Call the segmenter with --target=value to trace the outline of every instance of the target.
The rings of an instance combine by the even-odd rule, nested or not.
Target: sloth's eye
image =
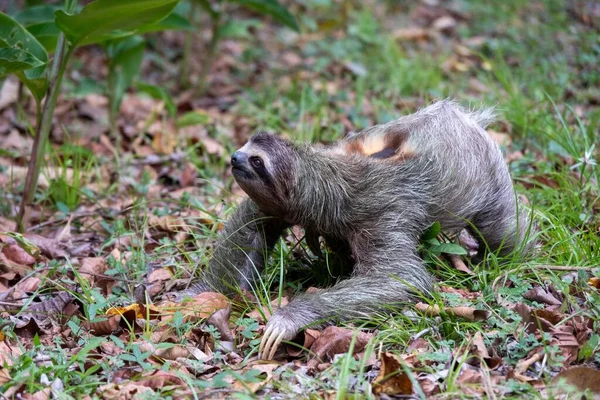
[[[257,157],[252,157],[250,161],[253,167],[256,168],[262,168],[263,166],[263,162],[261,158]]]

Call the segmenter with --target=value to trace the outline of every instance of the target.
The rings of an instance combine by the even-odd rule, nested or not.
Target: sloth
[[[259,132],[231,156],[232,173],[235,179],[248,196],[228,221],[216,244],[212,258],[202,277],[183,293],[190,295],[205,291],[216,291],[231,295],[237,288],[249,289],[259,277],[270,251],[286,228],[297,225],[343,250],[353,264],[351,276],[326,289],[297,295],[288,305],[275,311],[268,321],[259,349],[259,358],[272,359],[281,342],[292,338],[307,325],[323,325],[335,319],[363,318],[391,307],[397,307],[431,293],[434,282],[418,252],[419,238],[436,220],[446,232],[455,233],[465,228],[481,241],[476,258],[483,259],[487,251],[502,255],[528,248],[526,237],[530,228],[530,214],[519,206],[508,170],[500,150],[483,129],[494,117],[492,109],[469,111],[448,100],[432,104],[411,115],[365,129],[331,145],[297,144],[272,134]]]

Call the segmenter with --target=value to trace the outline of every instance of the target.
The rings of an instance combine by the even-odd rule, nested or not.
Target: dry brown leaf
[[[158,370],[142,377],[137,383],[144,386],[154,389],[158,389],[162,388],[166,386],[185,386],[185,381],[174,373]]]
[[[430,35],[429,31],[423,28],[417,27],[411,27],[407,28],[402,28],[395,30],[392,34],[393,38],[402,41],[418,41],[428,39]]]
[[[21,281],[16,285],[15,286],[15,290],[16,292],[25,293],[32,293],[37,291],[41,283],[41,279],[38,277],[29,277]]]
[[[185,321],[195,321],[207,318],[217,311],[229,307],[230,305],[229,299],[221,293],[211,292],[204,292],[193,297],[184,299],[181,303],[170,302],[166,302],[160,305],[160,310],[166,315],[162,317],[163,322],[169,320],[174,312],[179,311],[183,313]]]
[[[9,260],[17,264],[28,266],[33,265],[36,261],[36,259],[17,244],[9,244],[2,247],[2,254]]]
[[[412,382],[402,367],[403,361],[401,358],[391,353],[385,352],[381,354],[381,367],[379,373],[372,386],[373,394],[378,395],[384,394],[389,395],[411,395],[413,392]]]
[[[215,312],[207,319],[206,323],[214,326],[218,330],[221,335],[221,340],[226,341],[234,341],[234,336],[229,326],[229,319],[231,312],[231,307],[229,306],[221,309]]]
[[[431,350],[431,348],[430,344],[426,340],[421,337],[420,337],[416,339],[411,339],[406,349],[407,354],[408,353],[423,353],[427,352]]]
[[[432,28],[438,31],[445,32],[449,32],[453,30],[456,26],[457,22],[453,17],[449,16],[445,15],[447,16],[442,16],[434,21],[432,25]]]
[[[156,349],[153,353],[154,356],[162,359],[169,360],[175,360],[179,358],[190,358],[191,354],[188,347],[180,345],[176,345],[168,348],[162,348]]]
[[[40,302],[31,302],[26,310],[29,312],[20,314],[19,317],[10,317],[14,322],[21,327],[25,327],[33,320],[41,328],[50,325],[51,320],[55,319],[60,315],[64,313],[68,304],[75,300],[74,296],[68,292],[63,291],[56,293],[52,296]]]
[[[173,272],[168,268],[157,268],[152,271],[148,277],[148,282],[151,283],[171,280],[173,276]]]
[[[594,399],[600,398],[600,371],[589,367],[581,366],[577,366],[563,371],[554,377],[551,382],[552,386],[555,387],[561,382],[571,385],[578,389],[579,391],[590,390],[594,395]],[[561,387],[561,392],[570,392],[566,388]]]
[[[514,377],[519,380],[523,382],[531,382],[537,380],[537,378],[524,375],[525,372],[533,365],[537,362],[541,361],[543,359],[543,355],[539,352],[535,352],[531,357],[520,360],[515,367],[514,372]]]
[[[99,336],[109,335],[116,331],[119,327],[119,324],[121,320],[121,315],[110,315],[107,319],[91,322],[84,322],[83,326],[96,335]]]
[[[365,347],[375,334],[334,326],[329,326],[323,331],[319,337],[310,348],[311,352],[314,353],[315,359],[327,360],[331,360],[334,355],[348,352],[352,341],[354,340],[354,345],[353,354],[363,351]]]
[[[273,376],[273,371],[281,365],[277,364],[279,363],[267,362],[260,360],[248,365],[243,370],[243,372],[247,372],[250,370],[257,370],[261,372],[258,377],[262,379],[260,382],[256,382],[244,383],[237,381],[233,384],[233,388],[237,391],[248,391],[253,394],[265,386],[268,382],[272,380]]]
[[[135,303],[130,305],[122,307],[112,307],[107,310],[105,314],[108,315],[120,315],[127,320],[130,324],[134,323],[138,319],[155,319],[160,317],[162,310],[158,307],[151,304],[147,305]]]
[[[103,275],[108,268],[108,264],[103,257],[87,257],[82,259],[78,271],[82,277],[92,283],[96,280],[97,275]]]
[[[588,282],[589,285],[597,289],[600,289],[600,278],[596,277],[591,277]]]
[[[179,179],[181,188],[185,188],[190,186],[194,186],[197,175],[195,166],[191,163],[186,163],[181,174]]]
[[[446,307],[442,310],[437,304],[432,306],[424,303],[417,303],[415,306],[416,309],[430,316],[439,316],[442,312],[472,321],[483,321],[488,319],[491,314],[490,311],[484,310],[478,310],[474,308],[465,306],[455,307]]]
[[[33,233],[27,233],[23,236],[33,244],[38,247],[43,255],[52,259],[62,258],[66,258],[67,254],[65,250],[66,247],[64,243],[61,242],[54,239],[50,239]]]
[[[208,154],[216,155],[220,157],[225,153],[225,150],[222,144],[218,141],[210,137],[206,137],[202,139],[202,143],[204,148]]]
[[[4,368],[3,366],[0,366],[0,386],[12,381],[12,378],[9,373],[8,368]]]
[[[305,349],[309,349],[318,338],[322,332],[314,329],[305,329],[301,335],[303,337],[301,346],[296,345],[288,343],[285,344],[285,351],[288,356],[293,357],[298,357],[302,354]]]
[[[541,303],[549,305],[561,305],[562,303],[561,301],[555,298],[552,294],[548,292],[543,288],[539,286],[536,286],[524,294],[523,297],[531,301],[535,301]]]
[[[476,275],[475,274],[474,272],[469,269],[460,256],[456,255],[448,255],[448,257],[454,267],[455,268],[460,271],[468,274],[472,276]]]
[[[575,336],[573,327],[565,325],[559,325],[561,326],[551,327],[550,331],[552,336],[551,344],[559,347],[565,359],[562,365],[567,366],[577,359],[578,352],[581,346]]]
[[[13,361],[19,358],[22,352],[18,346],[12,346],[5,341],[0,341],[0,367],[5,365],[9,366],[13,365]]]
[[[122,384],[112,383],[100,386],[96,391],[96,394],[102,398],[123,400],[130,399],[147,397],[151,397],[155,394],[151,388],[136,382],[129,382]]]

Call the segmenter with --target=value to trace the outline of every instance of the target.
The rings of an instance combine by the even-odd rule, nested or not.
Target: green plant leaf
[[[60,31],[54,22],[55,20],[54,12],[62,8],[56,5],[41,5],[37,6],[29,7],[13,16],[13,18],[24,26],[29,32],[33,34],[44,47],[47,52],[53,52],[56,46],[56,45]]]
[[[436,221],[422,234],[421,239],[422,242],[428,241],[437,237],[441,231],[441,227],[440,222]]]
[[[184,17],[174,13],[170,13],[167,17],[156,23],[144,26],[136,30],[136,34],[139,34],[151,32],[155,32],[167,30],[193,30],[194,28],[192,24]]]
[[[55,12],[57,26],[63,31],[70,42],[74,45],[81,45],[101,42],[112,38],[116,35],[124,35],[135,33],[136,29],[158,22],[167,16],[173,9],[179,0],[138,0],[134,1],[112,0],[97,0],[87,5],[77,14],[70,15],[61,10]]]
[[[231,2],[239,4],[244,7],[265,15],[268,15],[278,22],[296,31],[299,31],[299,27],[295,18],[288,10],[287,8],[282,5],[276,0],[230,0]]]
[[[10,74],[37,67],[45,64],[29,52],[15,48],[0,48],[0,77]]]
[[[0,12],[0,48],[16,49],[30,54],[30,57],[21,53],[18,57],[25,58],[31,61],[33,57],[42,62],[31,68],[18,71],[13,71],[23,83],[33,94],[37,101],[41,101],[45,94],[48,86],[46,75],[46,67],[48,56],[44,48],[35,37],[18,22],[5,14]],[[12,52],[12,56],[16,56],[16,52]],[[6,57],[9,52],[5,52]]]
[[[107,47],[107,51],[110,60],[109,65],[108,88],[111,100],[111,111],[115,116],[120,107],[124,95],[126,91],[132,84],[134,78],[138,75],[140,68],[145,48],[145,43],[142,37],[138,36],[132,36],[125,39],[110,43]]]
[[[457,255],[466,255],[467,251],[459,245],[454,243],[442,243],[438,245],[437,245],[435,251],[441,253]]]
[[[55,17],[54,14],[57,10],[61,9],[61,7],[56,5],[39,5],[37,6],[29,7],[24,10],[13,15],[13,18],[24,26],[28,26],[32,24],[35,24],[47,22],[54,22]]]
[[[177,125],[179,128],[189,126],[205,124],[211,121],[209,115],[204,112],[200,111],[192,111],[186,113],[177,119]]]
[[[165,106],[170,115],[173,117],[175,116],[177,109],[174,101],[172,97],[164,88],[154,85],[142,82],[137,82],[135,85],[136,89],[145,93],[151,97],[155,99],[161,100],[165,102]]]

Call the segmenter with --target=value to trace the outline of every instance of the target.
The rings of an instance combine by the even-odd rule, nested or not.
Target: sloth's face
[[[270,134],[259,132],[251,138],[249,142],[233,154],[231,158],[232,172],[238,184],[259,207],[265,212],[274,214],[283,212],[290,193],[289,189],[292,182],[292,169],[294,154],[293,145],[285,140]]]

